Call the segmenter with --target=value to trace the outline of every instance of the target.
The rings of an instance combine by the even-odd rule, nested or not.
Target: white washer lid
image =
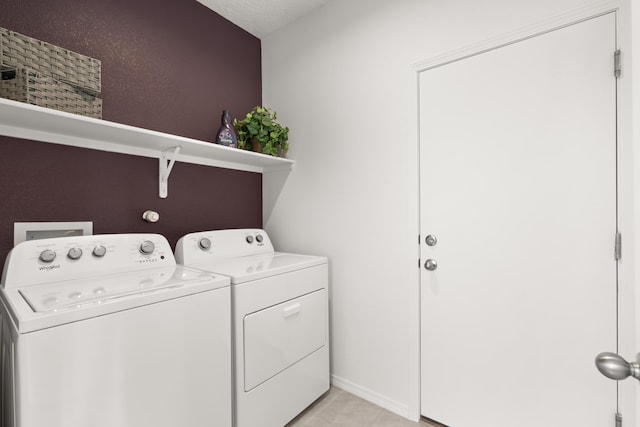
[[[193,267],[224,275],[229,276],[231,280],[231,284],[237,284],[260,279],[301,269],[328,263],[326,257],[275,252],[276,253],[218,259],[205,264],[194,265]]]
[[[88,279],[79,279],[14,288],[4,289],[1,295],[20,333],[28,332],[132,308],[229,286],[229,278],[222,276],[215,276],[209,273],[181,266],[169,266],[137,271],[106,275]]]

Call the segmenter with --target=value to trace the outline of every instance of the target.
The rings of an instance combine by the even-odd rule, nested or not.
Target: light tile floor
[[[326,394],[300,415],[284,427],[418,427],[428,427],[427,424],[413,422],[349,393],[336,387],[332,386],[328,393]]]

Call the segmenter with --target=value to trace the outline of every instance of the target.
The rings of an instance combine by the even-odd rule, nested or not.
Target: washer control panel
[[[224,258],[274,253],[274,248],[266,232],[261,229],[232,229],[228,230],[221,230],[209,231],[187,234],[177,242],[175,255],[177,263],[192,265],[209,261],[216,258]]]
[[[175,266],[175,260],[169,244],[163,236],[156,234],[113,234],[107,235],[75,236],[25,241],[15,246],[6,259],[2,280],[3,286],[21,286],[96,276],[103,274],[132,271],[161,266]]]

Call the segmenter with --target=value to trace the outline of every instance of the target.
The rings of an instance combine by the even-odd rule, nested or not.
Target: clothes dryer
[[[171,248],[164,237],[154,234],[115,234],[34,240],[20,243],[8,254],[2,277],[0,297],[0,351],[2,366],[0,382],[3,427],[191,427],[232,426],[231,381],[230,290],[228,278],[176,265]]]
[[[276,252],[266,232],[260,229],[237,229],[194,233],[181,237],[176,246],[176,261],[189,266],[227,276],[231,278],[235,400],[235,423],[237,427],[281,427],[294,418],[329,389],[328,277],[327,257]]]

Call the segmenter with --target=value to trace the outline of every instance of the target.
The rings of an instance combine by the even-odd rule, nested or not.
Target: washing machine
[[[114,234],[32,240],[18,244],[7,256],[2,276],[0,298],[0,334],[2,427],[204,427],[232,425],[230,285],[229,278],[176,265],[170,245],[163,236],[155,234]]]
[[[327,257],[276,252],[266,232],[260,229],[236,229],[193,233],[182,237],[176,245],[176,261],[188,266],[228,276],[231,280],[234,363],[234,414],[236,427],[282,427],[329,390],[328,275]]]

